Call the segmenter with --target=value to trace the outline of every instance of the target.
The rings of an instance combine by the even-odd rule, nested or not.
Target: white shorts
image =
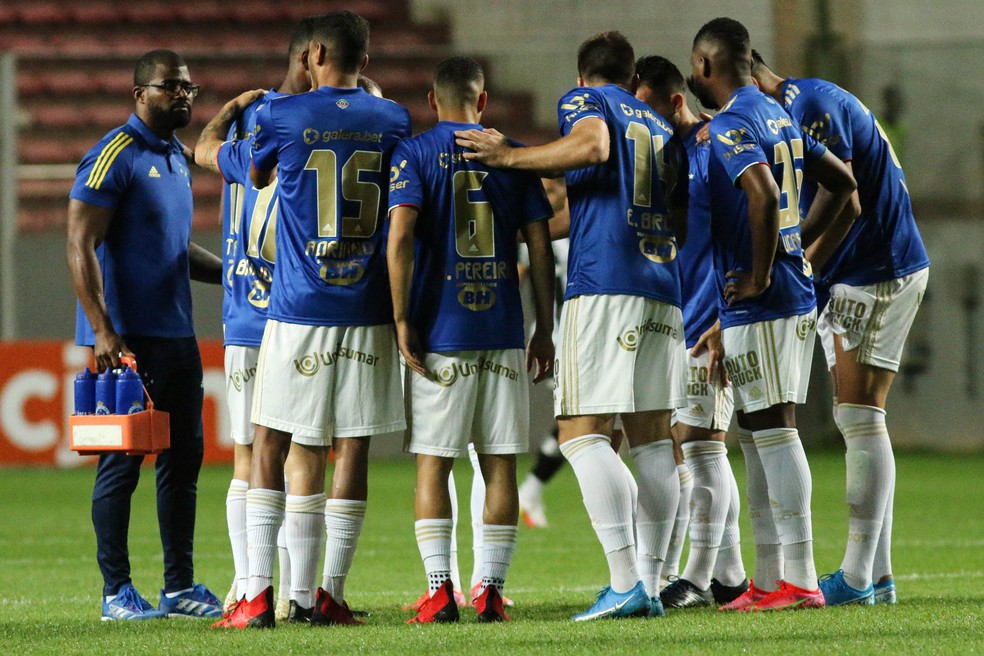
[[[554,408],[555,416],[595,415],[672,409],[684,405],[686,397],[683,382],[679,372],[683,366],[681,349],[684,338],[681,310],[675,306],[643,297],[626,295],[585,295],[570,299],[564,305],[561,318],[562,333],[555,375]]]
[[[836,284],[831,287],[831,297],[818,322],[818,330],[829,370],[836,365],[834,334],[841,335],[844,352],[856,351],[856,362],[898,372],[905,342],[924,295],[930,270],[926,268],[903,277],[871,285],[857,287],[844,284]]]
[[[781,403],[804,403],[807,395],[816,331],[816,309],[806,314],[723,329],[724,362],[734,393],[734,409],[748,413],[759,411]]]
[[[402,430],[406,427],[399,369],[398,354],[392,325],[362,326],[311,326],[268,320],[258,358],[257,385],[252,411],[252,420],[256,424],[291,433],[295,442],[313,446],[329,446],[332,437],[360,437]]]
[[[467,455],[469,442],[473,443],[475,451],[482,454],[515,454],[527,452],[529,447],[529,384],[525,368],[525,352],[521,349],[483,351],[461,351],[425,354],[424,364],[428,371],[427,378],[407,367],[405,374],[405,394],[409,427],[405,436],[404,450],[413,453],[452,458]]]
[[[708,375],[709,352],[705,349],[698,357],[692,357],[684,347],[686,366],[682,375],[686,385],[687,395],[687,403],[685,408],[676,409],[675,421],[689,426],[717,431],[728,431],[734,407],[734,397],[732,387],[722,385],[717,374],[712,381]],[[725,366],[719,362],[719,366]]]
[[[254,426],[250,419],[259,348],[239,345],[227,345],[224,352],[224,365],[226,381],[227,404],[230,416],[231,437],[237,445],[252,445],[254,438]]]

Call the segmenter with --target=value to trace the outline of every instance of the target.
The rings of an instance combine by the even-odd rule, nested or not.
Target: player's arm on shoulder
[[[264,89],[256,89],[243,93],[226,103],[218,113],[206,124],[201,133],[194,152],[194,160],[196,164],[214,172],[220,172],[218,165],[218,152],[223,143],[233,121],[240,116],[251,103],[266,93]]]
[[[804,247],[808,247],[837,222],[841,224],[841,219],[852,222],[860,213],[860,205],[856,191],[857,186],[849,163],[841,162],[830,150],[826,150],[818,157],[804,153],[804,174],[819,185],[817,194],[801,226],[801,234]],[[838,230],[843,229],[843,225],[839,225]],[[846,230],[841,237],[846,236]]]
[[[456,132],[456,143],[474,152],[464,152],[464,159],[479,161],[493,167],[533,170],[543,177],[556,178],[564,171],[577,169],[605,162],[609,158],[610,138],[607,123],[596,117],[588,117],[577,122],[568,134],[550,143],[538,146],[514,147],[499,133],[492,131],[469,130]]]
[[[189,242],[188,251],[190,278],[195,281],[213,284],[222,284],[222,261],[220,257],[193,242]]]
[[[387,244],[387,261],[396,333],[398,346],[408,366],[420,374],[427,373],[423,364],[423,354],[416,330],[410,323],[409,318],[411,287],[415,262],[414,245],[414,231],[419,211],[416,207],[409,205],[397,205],[390,210],[390,225]]]
[[[94,353],[97,369],[116,368],[120,363],[120,354],[132,355],[113,326],[105,301],[103,289],[103,280],[96,249],[105,239],[114,214],[114,210],[84,202],[73,198],[69,200],[67,231],[67,258],[72,284],[83,311],[95,333]]]
[[[536,327],[527,348],[527,371],[532,370],[535,363],[534,383],[538,383],[552,374],[555,352],[552,338],[554,318],[555,265],[549,230],[548,221],[540,220],[525,224],[520,228],[529,253],[530,271],[530,278],[533,290],[536,316]]]

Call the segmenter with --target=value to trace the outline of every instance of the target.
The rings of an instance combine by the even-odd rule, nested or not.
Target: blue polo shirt
[[[156,135],[135,115],[131,115],[126,124],[111,131],[85,155],[78,168],[70,198],[114,211],[104,242],[95,249],[103,278],[104,297],[114,329],[118,334],[173,338],[194,337],[188,254],[193,210],[191,180],[181,143],[175,138],[165,141]],[[93,331],[79,304],[77,304],[76,344],[93,346],[95,339]]]

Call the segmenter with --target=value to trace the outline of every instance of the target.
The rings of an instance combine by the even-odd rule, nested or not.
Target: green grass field
[[[546,493],[551,529],[522,529],[506,592],[516,601],[511,625],[477,625],[469,611],[456,626],[406,626],[401,605],[417,597],[425,585],[412,530],[413,467],[409,461],[376,461],[371,471],[369,513],[347,591],[350,605],[373,612],[366,627],[317,629],[292,625],[265,632],[216,632],[205,621],[173,620],[143,623],[100,623],[100,585],[88,505],[94,471],[7,470],[0,473],[3,520],[0,532],[0,654],[198,654],[403,653],[407,654],[644,653],[686,654],[917,653],[964,654],[984,651],[984,457],[899,454],[895,523],[894,561],[900,603],[894,607],[845,608],[762,615],[728,615],[709,610],[671,612],[666,618],[576,625],[566,618],[587,607],[606,580],[607,569],[570,470],[565,468]],[[223,597],[231,580],[232,568],[225,525],[224,502],[230,469],[206,468],[201,474],[196,552],[198,579]],[[842,453],[814,452],[809,454],[814,478],[813,514],[818,571],[825,572],[839,567],[846,530]],[[156,604],[162,567],[153,501],[153,470],[146,470],[134,503],[130,543],[135,586]],[[470,520],[466,517],[458,531],[463,575],[467,579],[471,567]],[[458,488],[466,510],[470,470],[466,462],[458,464]],[[754,552],[746,517],[742,521],[746,565],[751,572]],[[740,457],[734,463],[741,488],[744,471]]]

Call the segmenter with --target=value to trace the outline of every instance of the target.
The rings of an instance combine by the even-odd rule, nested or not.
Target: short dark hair
[[[288,56],[291,58],[302,52],[307,48],[312,37],[315,17],[306,17],[298,22],[291,34],[289,42]]]
[[[751,52],[752,66],[753,70],[763,66],[765,69],[772,70],[770,66],[766,64],[760,53],[756,50],[752,48]]]
[[[439,63],[435,70],[434,77],[434,86],[435,92],[441,99],[459,106],[475,102],[484,89],[484,74],[481,65],[471,58],[460,56],[452,56]]]
[[[641,57],[636,63],[636,73],[639,77],[641,85],[646,85],[663,98],[669,98],[672,94],[685,92],[686,86],[683,75],[677,67],[666,58],[656,55]]]
[[[617,31],[609,31],[597,34],[584,41],[579,47],[577,64],[579,74],[583,79],[594,78],[599,78],[609,82],[626,84],[631,81],[635,70],[635,60],[634,51],[630,43],[624,35]]]
[[[372,95],[378,93],[378,95],[382,96],[382,90],[378,83],[366,76],[359,74],[357,83],[359,88]]]
[[[696,47],[699,42],[710,41],[724,48],[735,59],[749,56],[750,44],[750,37],[747,29],[739,21],[724,17],[718,17],[704,24],[700,29],[694,39],[693,45]]]
[[[320,43],[326,47],[328,60],[342,72],[348,74],[357,73],[368,50],[369,36],[370,31],[368,22],[356,13],[346,10],[340,10],[313,18],[311,40]]]
[[[177,67],[187,67],[182,57],[173,51],[165,49],[157,49],[145,53],[137,62],[134,72],[134,86],[138,86],[146,84],[152,81],[156,74],[157,65],[163,65]]]

